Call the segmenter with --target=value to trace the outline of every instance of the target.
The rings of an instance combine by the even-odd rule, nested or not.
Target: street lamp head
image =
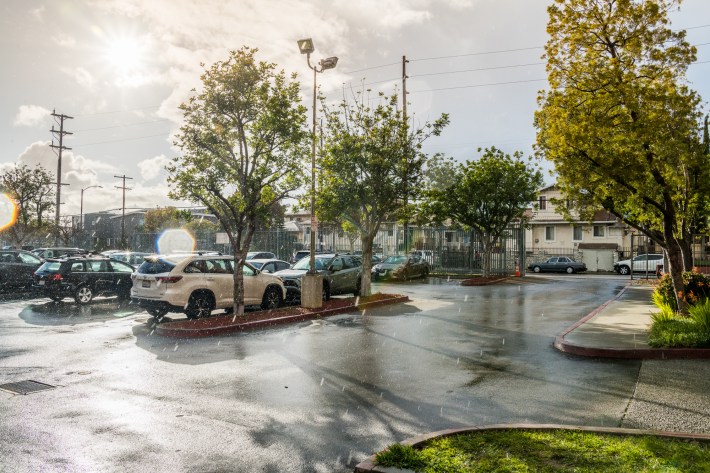
[[[338,61],[338,57],[329,57],[318,62],[321,67],[321,71],[322,70],[332,69],[336,67]]]
[[[298,40],[298,46],[301,54],[309,54],[314,52],[315,50],[312,39],[311,38],[307,38],[307,39]]]

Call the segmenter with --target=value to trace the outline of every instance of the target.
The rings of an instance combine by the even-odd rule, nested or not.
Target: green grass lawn
[[[650,436],[624,436],[565,430],[512,430],[474,432],[437,439],[427,443],[423,449],[419,450],[397,444],[377,454],[376,459],[378,465],[405,468],[425,473],[516,472],[573,472],[577,473],[596,472],[632,473],[647,472],[710,472],[710,443]]]

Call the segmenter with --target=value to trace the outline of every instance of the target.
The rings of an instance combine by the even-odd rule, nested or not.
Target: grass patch
[[[672,318],[663,320],[655,320],[650,328],[648,342],[649,346],[657,348],[710,348],[710,332],[706,330],[696,321],[691,318],[676,316]]]
[[[376,462],[382,466],[405,468],[424,473],[533,472],[573,472],[577,473],[606,472],[710,472],[710,443],[652,436],[623,436],[564,430],[512,430],[474,432],[437,439],[427,443],[421,450],[396,444],[376,455]]]

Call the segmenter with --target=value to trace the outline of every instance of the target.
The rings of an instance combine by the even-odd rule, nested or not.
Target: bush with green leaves
[[[688,304],[692,306],[710,297],[710,278],[701,273],[691,272],[684,272],[682,275],[685,292]],[[655,291],[659,296],[662,303],[667,304],[671,307],[673,311],[677,311],[677,306],[673,284],[669,274],[665,274],[661,280]]]

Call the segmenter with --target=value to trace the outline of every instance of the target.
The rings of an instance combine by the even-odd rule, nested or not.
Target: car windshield
[[[406,262],[407,261],[407,257],[403,255],[394,255],[386,258],[383,263],[388,264],[401,264]]]
[[[138,273],[145,274],[155,274],[168,273],[175,267],[176,263],[163,258],[159,258],[153,259],[151,258],[144,261],[137,270]]]
[[[333,257],[315,257],[315,270],[324,270],[329,266],[332,261]],[[310,258],[303,258],[294,265],[292,269],[299,270],[310,270]]]

